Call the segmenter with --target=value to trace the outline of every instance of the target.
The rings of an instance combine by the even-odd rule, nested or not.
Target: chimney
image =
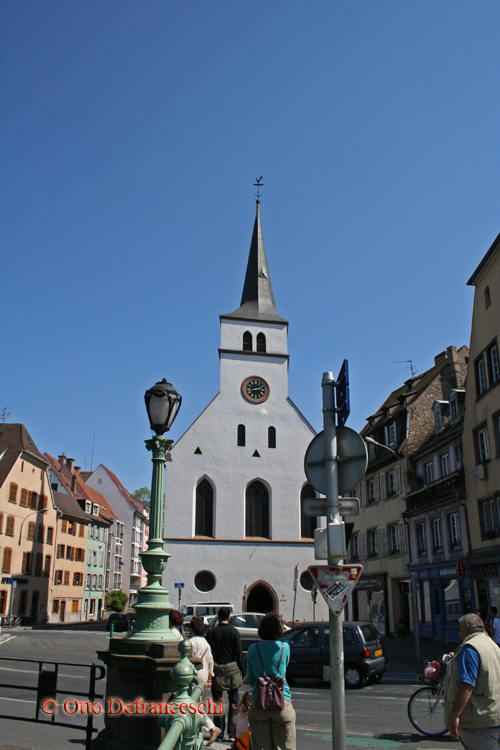
[[[80,475],[81,467],[77,466],[76,465],[74,470],[76,475],[78,476]]]
[[[77,480],[77,476],[75,475],[72,476],[71,485],[71,489],[73,493],[76,493]]]
[[[72,458],[67,458],[67,464],[69,469],[72,474],[73,471],[74,459]]]
[[[58,456],[58,460],[61,466],[62,466],[65,464],[66,458],[64,454]]]
[[[434,361],[435,361],[435,365],[437,365],[441,364],[446,361],[447,357],[447,355],[446,351],[444,351],[435,356]]]

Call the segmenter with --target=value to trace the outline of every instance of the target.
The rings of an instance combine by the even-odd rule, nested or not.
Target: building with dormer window
[[[464,346],[458,350],[452,346],[435,357],[434,366],[425,372],[412,377],[390,395],[377,412],[368,418],[368,423],[360,433],[363,438],[372,438],[378,445],[369,444],[369,460],[366,474],[356,489],[356,494],[360,499],[360,514],[356,517],[347,560],[359,562],[364,566],[364,572],[354,591],[348,606],[348,619],[374,621],[383,634],[393,633],[400,618],[411,627],[411,603],[409,597],[409,565],[416,563],[409,548],[404,515],[407,508],[406,499],[414,481],[421,482],[418,486],[433,485],[444,471],[450,472],[452,457],[445,458],[445,445],[436,457],[433,452],[425,453],[419,465],[421,477],[417,480],[407,460],[435,435],[439,435],[450,422],[448,395],[451,391],[462,392],[467,371],[468,349]],[[429,533],[427,527],[417,526],[416,531],[421,549]],[[437,520],[433,532],[440,533]]]

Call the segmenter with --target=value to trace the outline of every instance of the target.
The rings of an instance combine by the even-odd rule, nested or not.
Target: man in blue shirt
[[[451,735],[455,739],[459,739],[466,750],[498,750],[498,741],[500,734],[500,650],[486,634],[481,618],[474,614],[467,614],[459,619],[459,633],[462,641],[448,667],[448,675],[444,697],[446,722]]]

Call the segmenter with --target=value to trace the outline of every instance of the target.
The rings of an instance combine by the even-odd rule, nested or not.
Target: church
[[[304,516],[301,509],[303,499],[316,496],[304,474],[304,453],[316,433],[288,396],[288,322],[277,313],[260,222],[260,203],[257,199],[257,208],[240,308],[220,316],[220,391],[176,443],[169,454],[166,473],[165,542],[170,558],[163,576],[163,584],[169,590],[172,606],[178,605],[174,583],[183,583],[182,605],[195,602],[232,602],[235,612],[278,612],[286,619],[313,619],[311,580],[306,568],[315,562],[313,536],[318,519]],[[315,612],[318,619],[326,618],[328,610],[319,596]],[[298,579],[294,609],[294,577]]]

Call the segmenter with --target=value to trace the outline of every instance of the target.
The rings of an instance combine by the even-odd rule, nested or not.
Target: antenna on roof
[[[257,193],[255,193],[257,200],[260,200],[260,189],[263,185],[263,182],[261,185],[261,181],[263,178],[263,176],[259,177],[261,178],[256,178],[256,182],[252,184],[257,187]]]
[[[94,455],[95,437],[95,433],[94,431],[93,440],[92,450],[91,459],[91,466],[90,471],[94,470],[93,469],[93,459]]]
[[[2,411],[1,420],[2,424],[5,424],[6,421],[10,415],[10,411],[8,411],[8,407],[4,407]]]
[[[410,360],[406,360],[392,361],[392,363],[409,363],[410,365],[411,373],[413,378],[418,372],[418,370],[415,370],[414,372],[413,365],[411,358]]]

